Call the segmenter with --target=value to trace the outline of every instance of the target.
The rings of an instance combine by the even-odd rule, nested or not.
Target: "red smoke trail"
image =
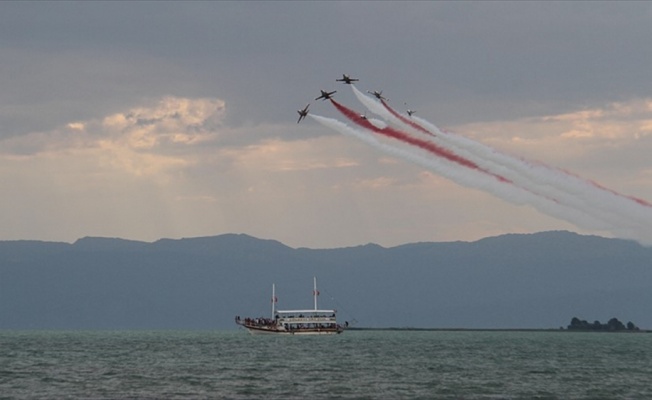
[[[594,181],[589,179],[585,179],[562,169],[558,169],[558,171],[575,179],[581,180],[598,189],[619,197],[628,199],[640,205],[647,207],[652,207],[652,203],[636,197],[622,194],[605,187]],[[405,124],[426,134],[433,136],[437,136],[437,135],[419,124],[407,118],[399,113],[391,107],[381,98],[380,102],[388,112]],[[541,165],[544,167],[551,170],[552,168],[544,164]],[[528,162],[522,160],[523,164]]]
[[[417,146],[439,156],[464,166],[470,168],[486,173],[505,183],[512,183],[511,181],[499,175],[494,174],[481,168],[473,162],[457,155],[429,141],[422,140],[411,136],[403,132],[390,127],[382,128],[377,127],[354,111],[340,104],[334,100],[330,99],[332,104],[345,116],[351,121],[364,128],[383,135]]]
[[[397,112],[392,108],[381,98],[380,101],[387,111],[388,111],[395,117],[405,124],[410,126],[422,132],[432,136],[437,136],[433,133],[423,127],[417,123],[409,119]]]
[[[598,183],[592,180],[584,180],[587,182],[597,188],[608,192],[614,195],[626,198],[646,207],[652,207],[652,203],[649,202],[643,199],[638,198],[633,196],[625,195],[619,193],[615,191],[605,187]],[[567,174],[575,177],[579,179],[583,179],[578,177],[574,174],[568,173],[570,172],[562,171]]]

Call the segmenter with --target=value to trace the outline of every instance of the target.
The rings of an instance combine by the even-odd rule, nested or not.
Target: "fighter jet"
[[[345,74],[344,73],[342,79],[336,79],[336,81],[345,83],[346,84],[352,84],[352,82],[359,81],[359,79],[349,77],[349,75]]]
[[[367,92],[373,95],[380,100],[389,100],[383,96],[382,95],[382,90],[380,91],[369,91]]]
[[[333,94],[337,92],[335,91],[329,92],[322,90],[321,91],[321,95],[314,100],[318,100],[321,99],[323,100],[330,99]]]
[[[305,118],[307,115],[309,111],[308,110],[310,104],[307,104],[304,109],[300,110],[296,110],[299,114],[300,115],[298,120],[297,123],[301,122],[301,120]]]
[[[408,104],[407,102],[404,102],[404,104],[407,108],[408,107],[406,111],[409,117],[411,117],[415,112],[416,114],[416,111],[409,109]]]

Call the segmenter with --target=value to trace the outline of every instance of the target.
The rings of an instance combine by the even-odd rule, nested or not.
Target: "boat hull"
[[[279,329],[275,327],[269,327],[265,326],[261,327],[257,326],[251,326],[243,324],[239,324],[244,328],[252,335],[307,335],[334,335],[342,333],[343,329],[339,328],[335,329],[297,329],[291,330]]]
[[[325,335],[336,335],[342,333],[342,331],[298,331],[300,330],[292,331],[265,330],[255,329],[251,329],[247,328],[248,332],[253,335],[288,335],[295,336],[297,335],[302,336]]]

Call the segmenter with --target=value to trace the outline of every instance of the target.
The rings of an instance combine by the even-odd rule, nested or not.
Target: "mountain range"
[[[414,243],[388,248],[373,244],[335,249],[292,248],[277,241],[260,239],[243,234],[228,234],[210,237],[159,240],[151,243],[119,239],[86,237],[71,243],[32,241],[0,241],[0,329],[235,329],[234,316],[267,317],[271,314],[271,289],[275,283],[279,309],[313,308],[312,277],[317,277],[320,294],[318,307],[338,309],[338,318],[359,327],[468,328],[525,328],[540,329],[566,327],[574,316],[583,320],[604,322],[614,317],[624,322],[631,321],[642,329],[652,328],[652,249],[630,241],[583,235],[562,231],[528,234],[513,234],[491,237],[472,242],[434,242]]]

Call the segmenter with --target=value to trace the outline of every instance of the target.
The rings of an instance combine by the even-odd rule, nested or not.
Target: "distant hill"
[[[514,234],[488,238],[474,242],[416,243],[387,248],[372,244],[348,248],[326,249],[291,248],[279,242],[235,234],[175,240],[163,239],[152,243],[105,238],[83,238],[72,244],[31,241],[0,241],[0,329],[234,329],[233,316],[269,316],[271,284],[275,282],[280,308],[312,307],[312,277],[317,276],[321,293],[320,306],[338,309],[342,318],[366,327],[467,328],[555,328],[567,325],[571,318],[606,321],[614,317],[633,322],[642,329],[652,328],[652,250],[630,241],[579,235],[567,232],[545,232],[534,234]]]

